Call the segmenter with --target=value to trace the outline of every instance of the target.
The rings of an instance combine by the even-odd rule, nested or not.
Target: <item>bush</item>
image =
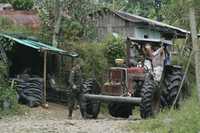
[[[7,76],[8,72],[6,64],[5,66],[0,60],[0,113],[2,113],[6,108],[6,113],[8,110],[8,109],[12,111],[16,109],[17,107],[17,94],[15,89],[10,86],[9,87],[8,78],[8,74]],[[8,104],[6,105],[5,106],[5,101]]]
[[[96,77],[98,81],[102,84],[103,84],[106,79],[107,74],[107,70],[108,70],[110,66],[114,66],[115,64],[115,59],[119,58],[123,58],[126,56],[125,52],[125,48],[124,41],[120,38],[115,38],[112,36],[108,36],[108,37],[106,40],[101,43],[79,43],[73,43],[72,46],[70,46],[68,41],[68,47],[63,49],[69,50],[69,46],[73,50],[80,54],[81,62],[82,62],[82,66],[85,78],[87,78]]]
[[[126,54],[125,49],[125,44],[122,38],[118,37],[120,38],[117,38],[113,36],[110,35],[104,42],[104,52],[105,56],[107,59],[109,64],[113,66],[114,64],[115,66],[115,59],[124,58],[125,58]]]
[[[83,33],[83,26],[77,21],[68,20],[63,23],[62,33],[64,38],[63,39],[68,40],[76,41],[80,39],[82,37]],[[60,39],[62,40],[62,38]]]
[[[10,0],[10,2],[14,8],[14,9],[19,10],[28,10],[32,9],[32,8],[34,4],[32,0]]]
[[[106,73],[106,71],[108,68],[108,66],[106,58],[104,57],[103,50],[104,49],[103,45],[99,44],[91,43],[84,43],[82,44],[78,44],[74,45],[74,47],[75,51],[79,53],[82,60],[82,66],[84,74],[86,78],[95,77],[96,77],[98,81],[102,84]]]
[[[8,3],[12,4],[13,8],[17,10],[28,10],[32,9],[32,8],[34,4],[33,0],[1,0],[0,4],[1,3]]]

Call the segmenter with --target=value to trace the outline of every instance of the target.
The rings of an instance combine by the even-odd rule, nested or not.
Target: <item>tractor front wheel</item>
[[[98,115],[100,111],[100,101],[95,100],[91,100],[87,99],[82,95],[87,94],[99,94],[100,92],[100,88],[97,82],[95,82],[97,81],[92,79],[90,80],[85,81],[82,85],[82,94],[80,100],[80,111],[83,118],[95,118],[93,119],[97,118]]]
[[[151,75],[150,75],[146,76],[146,77],[142,87],[141,94],[142,100],[140,106],[140,113],[141,117],[145,119],[146,118],[152,117],[153,116],[157,113],[159,112],[160,108],[160,97],[159,90],[156,88],[158,88],[155,81],[153,80],[153,76]]]
[[[132,113],[132,108],[133,108],[132,104],[126,103],[121,103],[111,102],[113,103],[109,103],[108,106],[109,114],[114,117],[128,118]]]

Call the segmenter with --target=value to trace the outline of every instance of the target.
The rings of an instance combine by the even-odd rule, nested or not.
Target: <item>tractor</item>
[[[95,80],[91,80],[83,83],[82,88],[81,100],[80,105],[80,109],[81,113],[84,118],[97,118],[100,108],[101,102],[108,102],[108,110],[111,116],[116,117],[128,118],[132,113],[132,109],[136,106],[140,106],[140,114],[141,118],[147,118],[155,116],[159,112],[161,108],[168,107],[172,106],[177,95],[183,76],[182,70],[181,66],[175,65],[170,65],[171,59],[170,49],[172,45],[171,41],[155,39],[144,39],[129,37],[127,37],[126,46],[127,44],[127,59],[115,59],[117,66],[110,68],[108,74],[108,81],[101,87],[97,84]],[[148,54],[144,50],[147,45],[151,47],[151,49],[154,53],[160,49],[162,49],[162,58],[149,58]],[[162,63],[161,69],[157,72],[155,65],[155,61],[158,61]],[[179,96],[175,103],[175,107],[179,107]],[[157,75],[160,75],[159,79]]]

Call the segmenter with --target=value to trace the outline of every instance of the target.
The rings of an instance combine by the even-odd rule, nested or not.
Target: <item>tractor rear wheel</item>
[[[132,108],[133,108],[132,104],[124,103],[119,103],[111,102],[113,103],[109,103],[108,106],[109,114],[114,117],[128,118],[132,113]]]
[[[98,115],[100,111],[100,101],[94,100],[89,100],[87,99],[82,95],[80,99],[80,111],[83,118],[95,118],[93,119],[97,118]],[[97,81],[92,79],[90,80],[85,81],[82,85],[82,94],[99,94],[100,92],[100,88],[97,82],[95,82]]]
[[[161,98],[161,106],[164,107],[170,107],[172,106],[175,99],[178,93],[181,82],[183,78],[183,74],[182,74],[181,70],[172,70],[172,71],[167,73],[165,77],[163,83],[164,89],[163,87]],[[180,94],[175,104],[175,107],[178,107],[179,106],[180,96]]]
[[[160,108],[160,98],[159,89],[158,91],[156,83],[153,79],[153,76],[151,75],[147,75],[144,82],[142,87],[141,94],[142,100],[140,106],[140,114],[142,118],[148,118],[153,116],[157,113],[159,112]]]

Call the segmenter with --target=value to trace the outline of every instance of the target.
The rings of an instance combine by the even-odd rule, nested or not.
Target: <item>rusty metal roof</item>
[[[0,11],[0,16],[5,17],[12,21],[14,24],[26,26],[30,27],[34,29],[36,29],[40,27],[40,21],[39,17],[36,12],[32,11],[14,11],[7,10],[3,11]]]

